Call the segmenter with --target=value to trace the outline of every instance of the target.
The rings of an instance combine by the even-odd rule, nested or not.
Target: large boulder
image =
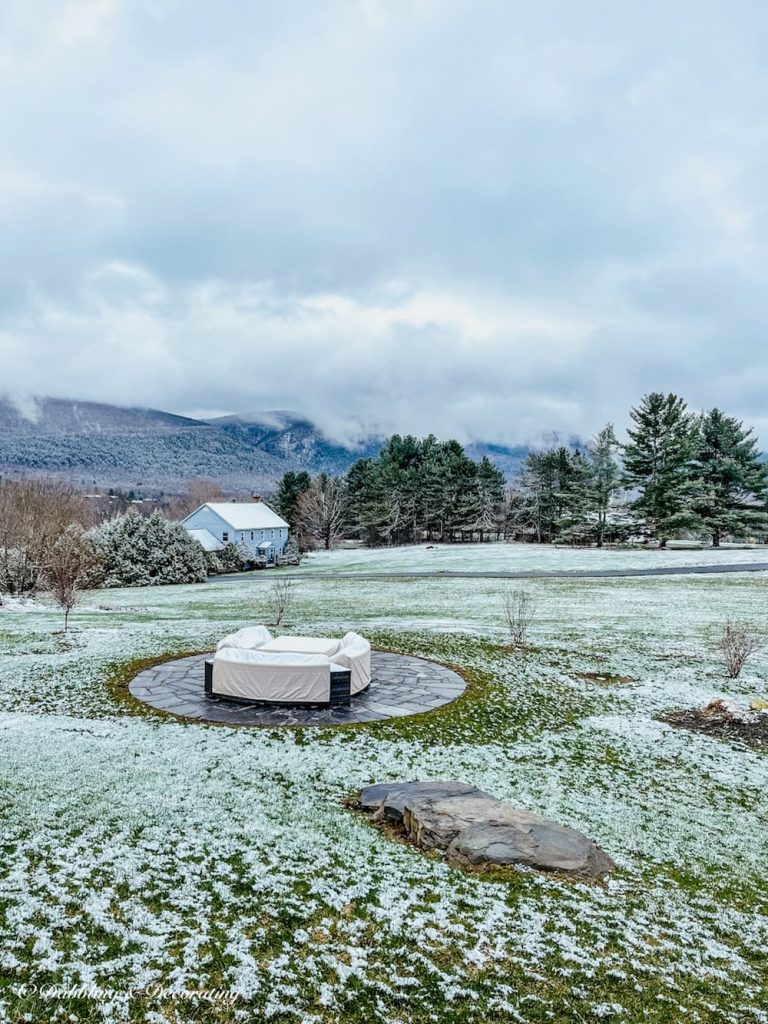
[[[616,865],[594,842],[577,830],[555,823],[498,799],[474,786],[453,780],[435,780],[426,782],[386,783],[368,787],[361,792],[360,805],[378,821],[384,820],[401,825],[407,838],[420,848],[446,851],[450,864],[468,869],[519,864],[538,869],[561,871],[584,877],[598,877],[612,870]]]

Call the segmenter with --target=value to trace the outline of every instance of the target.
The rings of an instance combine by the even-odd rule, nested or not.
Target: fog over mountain
[[[250,493],[253,489],[270,490],[286,470],[342,473],[357,459],[377,453],[382,439],[371,436],[356,446],[335,444],[307,419],[291,412],[271,411],[203,420],[178,416],[153,409],[125,408],[104,404],[47,398],[27,402],[20,410],[18,404],[0,397],[0,476],[42,475],[66,479],[81,487],[115,487],[152,492],[179,492],[188,478],[203,475],[233,493]],[[526,450],[473,444],[468,451],[476,459],[487,453],[506,473],[514,473]]]

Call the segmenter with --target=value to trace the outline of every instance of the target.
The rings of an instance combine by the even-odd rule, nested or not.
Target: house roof
[[[207,529],[188,529],[189,535],[198,541],[203,547],[208,552],[223,550],[224,544],[220,541]]]
[[[269,528],[287,528],[288,524],[267,505],[262,502],[236,502],[214,503],[209,502],[199,508],[209,508],[234,530],[251,530]],[[196,509],[184,522],[192,518],[201,509]]]

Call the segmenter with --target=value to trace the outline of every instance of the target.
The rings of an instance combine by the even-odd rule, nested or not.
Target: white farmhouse
[[[288,539],[288,524],[261,500],[260,496],[254,495],[252,502],[213,502],[202,505],[183,520],[182,524],[192,536],[200,542],[206,551],[220,551],[229,543],[246,545],[252,553],[254,562],[263,561],[274,563],[278,555],[282,554]]]

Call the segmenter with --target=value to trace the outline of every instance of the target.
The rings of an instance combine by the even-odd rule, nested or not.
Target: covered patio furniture
[[[325,655],[224,648],[216,653],[211,668],[206,674],[206,691],[210,696],[236,700],[286,704],[314,704],[349,703],[351,674],[348,668],[335,664]]]

